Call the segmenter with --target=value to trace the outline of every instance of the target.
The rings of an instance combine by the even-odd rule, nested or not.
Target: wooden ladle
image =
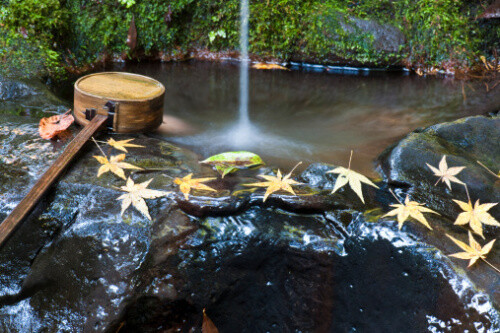
[[[74,115],[77,122],[84,127],[43,175],[23,199],[0,225],[0,248],[31,211],[84,145],[98,130],[109,130],[119,133],[132,133],[152,131],[162,124],[165,88],[160,82],[148,77],[135,74],[119,72],[103,72],[85,76],[76,81],[74,88]]]

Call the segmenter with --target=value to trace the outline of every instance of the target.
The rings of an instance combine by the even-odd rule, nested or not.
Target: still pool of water
[[[353,168],[373,176],[372,162],[385,148],[416,128],[454,119],[468,115],[480,114],[494,110],[500,105],[500,95],[493,92],[487,93],[483,84],[465,83],[462,91],[462,82],[450,78],[420,77],[403,73],[376,72],[366,75],[339,74],[325,70],[318,72],[300,70],[286,71],[267,71],[251,69],[249,75],[249,114],[252,125],[246,138],[237,128],[239,103],[239,63],[209,63],[192,61],[181,63],[147,63],[116,65],[111,70],[121,70],[148,75],[162,82],[166,86],[165,114],[178,118],[190,125],[193,131],[186,135],[163,134],[171,141],[194,150],[204,157],[230,150],[249,150],[261,155],[268,164],[290,169],[297,161],[303,161],[305,166],[312,162],[324,162],[347,166],[350,150],[354,150]]]

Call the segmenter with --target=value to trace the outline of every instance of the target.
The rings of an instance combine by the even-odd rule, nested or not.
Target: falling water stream
[[[240,55],[239,88],[239,107],[237,124],[225,131],[228,142],[233,142],[235,146],[250,146],[253,137],[257,136],[257,130],[250,122],[248,106],[249,94],[249,64],[250,60],[248,56],[248,35],[249,9],[248,0],[241,0],[240,11]]]
[[[249,83],[248,74],[248,66],[249,62],[248,53],[248,27],[249,15],[248,0],[241,0],[240,17],[240,62],[241,60],[240,69],[240,77],[239,120],[238,126],[243,132],[244,135],[249,133],[244,130],[249,128],[250,122],[248,108],[248,81]]]

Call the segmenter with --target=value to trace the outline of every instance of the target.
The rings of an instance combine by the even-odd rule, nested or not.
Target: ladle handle
[[[14,209],[4,221],[0,225],[0,248],[8,238],[21,223],[26,216],[30,213],[52,184],[60,175],[82,147],[107,120],[108,116],[97,114],[77,135],[69,144],[63,152],[43,175],[19,204]]]

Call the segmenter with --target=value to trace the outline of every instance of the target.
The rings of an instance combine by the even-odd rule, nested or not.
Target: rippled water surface
[[[193,149],[205,157],[222,151],[246,149],[259,154],[270,164],[288,168],[298,161],[304,161],[304,165],[313,162],[325,162],[343,165],[347,164],[350,150],[354,149],[353,168],[373,175],[372,160],[389,145],[416,128],[473,114],[479,114],[493,110],[500,105],[500,95],[493,92],[487,93],[483,84],[465,83],[462,90],[462,82],[450,78],[420,77],[403,73],[369,72],[360,71],[357,75],[325,69],[317,70],[267,71],[251,69],[249,87],[249,111],[252,124],[246,137],[236,125],[238,116],[239,76],[238,63],[221,63],[186,62],[171,64],[148,63],[122,66],[118,65],[113,69],[145,74],[161,81],[166,86],[165,114],[179,118],[194,128],[188,135],[165,134],[169,140]]]

